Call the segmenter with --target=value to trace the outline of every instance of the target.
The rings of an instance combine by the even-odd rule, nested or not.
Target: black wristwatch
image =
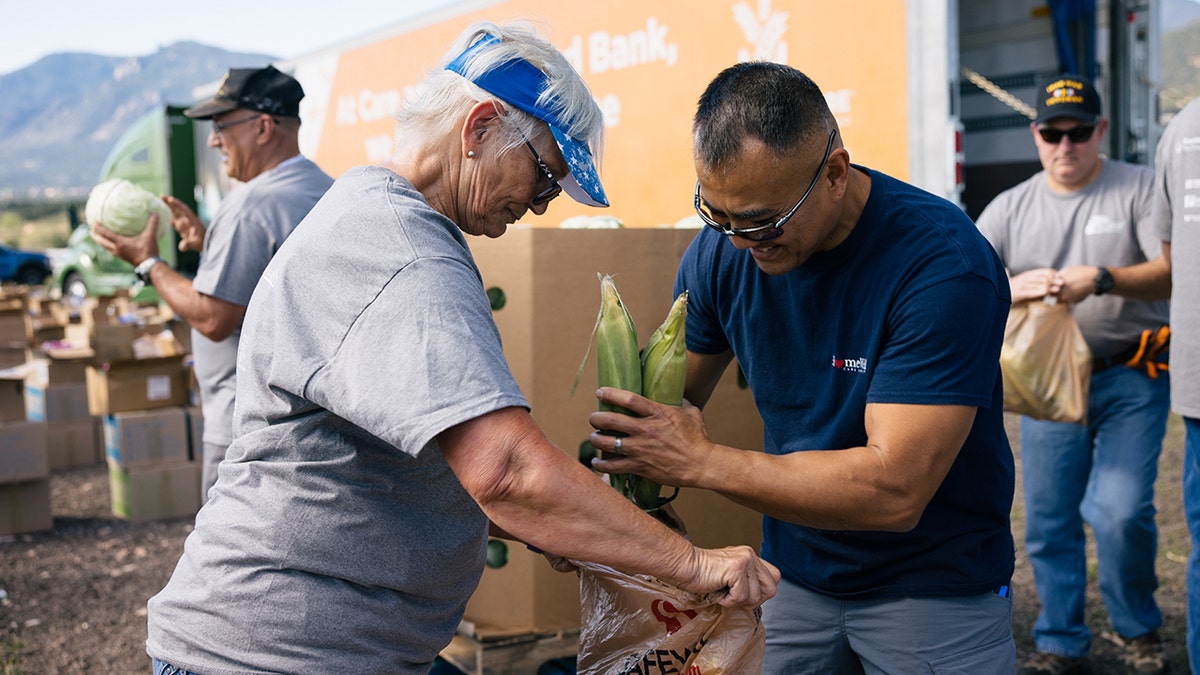
[[[151,270],[156,264],[164,262],[160,257],[153,256],[143,261],[137,265],[134,271],[137,278],[145,285],[152,286],[150,274]]]
[[[1103,295],[1111,290],[1114,285],[1114,280],[1112,275],[1108,269],[1104,267],[1099,267],[1094,281],[1094,294],[1098,296]]]

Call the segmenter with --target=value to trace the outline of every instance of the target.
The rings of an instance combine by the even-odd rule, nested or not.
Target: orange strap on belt
[[[1145,367],[1149,377],[1156,379],[1160,370],[1169,371],[1168,363],[1157,362],[1158,357],[1168,350],[1169,346],[1170,332],[1169,326],[1164,325],[1156,329],[1147,329],[1142,332],[1137,353],[1124,365],[1134,368]]]

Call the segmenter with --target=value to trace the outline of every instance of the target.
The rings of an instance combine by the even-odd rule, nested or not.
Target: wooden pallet
[[[578,651],[579,630],[575,628],[558,630],[553,632],[531,632],[518,629],[478,631],[465,622],[450,643],[441,653],[442,658],[468,675],[528,675],[536,672],[539,667],[548,661],[576,656]]]

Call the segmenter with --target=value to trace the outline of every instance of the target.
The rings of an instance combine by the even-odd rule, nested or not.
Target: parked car
[[[41,285],[52,273],[49,258],[43,253],[21,250],[0,243],[0,281],[9,281],[29,285]]]

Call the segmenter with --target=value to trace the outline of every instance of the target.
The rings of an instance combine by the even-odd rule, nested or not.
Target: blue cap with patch
[[[546,87],[547,75],[524,59],[514,58],[470,79],[473,83],[517,108],[545,122],[549,127],[568,166],[569,174],[558,182],[566,193],[578,202],[590,206],[605,207],[609,205],[587,142],[570,136],[561,118],[561,107],[549,107],[538,102],[539,96]],[[470,58],[480,50],[500,42],[499,38],[489,35],[475,42],[447,65],[446,69],[466,77],[465,68]]]

